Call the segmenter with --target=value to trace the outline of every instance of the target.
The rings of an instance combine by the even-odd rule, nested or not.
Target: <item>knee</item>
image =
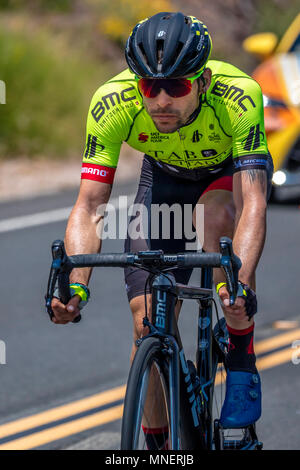
[[[133,317],[133,338],[134,342],[138,339],[144,336],[149,333],[148,327],[144,327],[143,320],[145,316],[145,303],[144,296],[140,296],[135,298],[131,300],[130,305]],[[148,308],[148,315],[150,312],[150,308]]]
[[[234,210],[231,204],[219,204],[212,201],[204,204],[204,229],[205,233],[211,233],[211,232],[220,234],[224,233],[224,235],[232,232],[233,231],[235,215]],[[195,228],[197,228],[196,215],[196,211],[193,214],[193,224]]]
[[[143,321],[144,315],[134,319],[133,338],[134,343],[135,342],[139,339],[145,336],[149,333],[149,331],[148,327],[145,327],[143,323]]]
[[[215,230],[219,233],[222,233],[224,230],[224,234],[232,230],[234,223],[234,215],[231,207],[229,204],[215,205],[209,204],[204,207],[204,223],[206,228]]]
[[[143,320],[145,316],[145,311],[144,296],[142,299],[138,297],[131,300],[130,305],[132,311],[133,319],[133,342],[130,359],[131,363],[133,361],[135,354],[137,350],[137,343],[136,345],[137,340],[147,335],[149,331],[148,327],[144,327]]]

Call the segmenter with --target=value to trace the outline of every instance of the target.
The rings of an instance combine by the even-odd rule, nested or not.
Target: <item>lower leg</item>
[[[253,343],[254,339],[254,322],[252,325],[245,329],[241,330],[242,329],[237,330],[232,328],[227,324],[227,328],[229,333],[229,338],[228,353],[226,357],[226,365],[229,370],[253,372],[254,374],[256,371],[256,357],[254,351]]]
[[[219,241],[222,236],[227,236],[233,240],[235,220],[235,211],[231,193],[227,191],[213,191],[203,196],[199,202],[204,204],[204,215],[205,219],[204,236],[204,249],[208,252],[219,252]],[[230,343],[229,342],[228,367],[234,369],[255,371],[255,356],[253,348],[253,337],[254,323],[253,318],[249,321],[247,317],[240,318],[234,315],[227,315],[223,309],[229,333]],[[220,283],[225,281],[225,276],[222,269],[214,269],[214,282],[216,286]],[[250,287],[255,290],[255,277],[253,277]]]
[[[237,299],[237,305],[240,301],[241,308],[223,309],[229,333],[229,349],[226,360],[227,371],[225,400],[221,412],[220,421],[223,427],[236,428],[247,426],[258,420],[261,414],[261,391],[260,380],[255,365],[255,356],[253,348],[253,335],[254,325],[253,318],[248,322],[241,299]],[[233,203],[231,195],[223,191],[214,195],[209,193],[204,198],[207,208],[205,212],[205,230],[204,249],[209,252],[219,251],[219,240],[223,235],[233,239],[235,219]],[[225,282],[223,271],[215,269],[214,278],[215,286],[220,282]],[[255,282],[253,278],[250,288],[255,289]]]

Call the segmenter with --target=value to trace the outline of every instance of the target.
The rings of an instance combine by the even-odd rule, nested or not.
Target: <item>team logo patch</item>
[[[149,135],[143,132],[139,134],[138,139],[140,142],[144,143],[148,141],[149,137]]]
[[[197,129],[196,132],[195,130],[193,134],[192,141],[194,143],[198,143],[203,136],[202,132],[201,134]]]

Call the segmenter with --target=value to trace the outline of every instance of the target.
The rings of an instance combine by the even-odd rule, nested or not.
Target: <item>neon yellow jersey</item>
[[[187,174],[196,170],[205,173],[213,171],[226,165],[229,159],[233,159],[236,171],[243,169],[243,162],[251,161],[254,168],[263,168],[268,151],[264,126],[264,116],[262,94],[260,87],[255,80],[234,66],[224,62],[211,60],[206,66],[212,70],[212,80],[208,91],[201,96],[201,102],[195,117],[191,122],[173,133],[165,134],[158,131],[143,105],[143,101],[133,74],[127,69],[104,84],[96,91],[91,101],[87,121],[86,144],[83,158],[82,177],[94,180],[112,183],[119,156],[122,142],[126,142],[132,147],[152,157],[160,166],[171,169],[177,173],[183,172]]]

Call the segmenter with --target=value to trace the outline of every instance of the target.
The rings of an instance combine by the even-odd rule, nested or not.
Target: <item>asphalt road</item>
[[[66,220],[53,211],[72,206],[77,193],[73,191],[35,199],[0,204],[1,275],[0,362],[1,385],[0,416],[0,449],[118,449],[120,434],[120,412],[129,365],[129,357],[131,346],[131,316],[124,287],[122,269],[95,270],[91,282],[92,297],[81,324],[62,326],[51,324],[44,308],[44,297],[51,258],[50,247],[53,240],[64,236]],[[299,248],[300,214],[298,207],[270,206],[268,212],[268,234],[265,248],[257,273],[259,309],[256,319],[256,343],[260,345],[259,363],[263,385],[263,415],[258,424],[259,437],[264,443],[264,449],[300,449],[300,365],[292,363],[292,356],[297,350],[292,348],[293,341],[300,340],[299,292],[300,252]],[[193,358],[195,339],[196,313],[192,302],[188,302],[183,309],[180,324],[187,356]],[[123,240],[106,240],[103,251],[119,252],[123,250]],[[297,324],[288,330],[276,330],[273,325],[276,320],[296,320]],[[114,195],[134,193],[134,184],[115,189]],[[44,217],[32,218],[28,216],[41,213]]]

